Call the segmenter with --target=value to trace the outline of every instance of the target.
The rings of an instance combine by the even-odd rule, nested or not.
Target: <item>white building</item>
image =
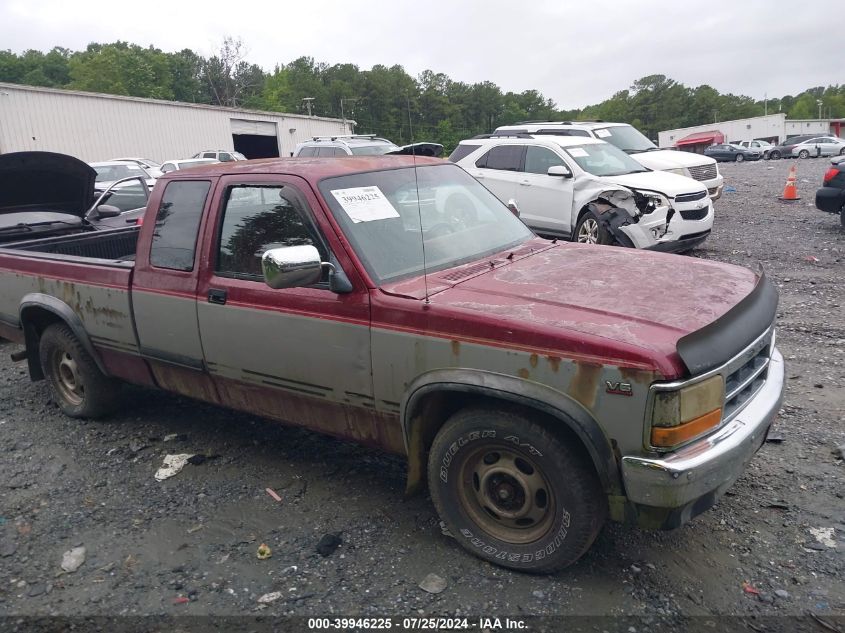
[[[107,160],[116,157],[144,157],[159,161],[190,157],[203,150],[236,150],[251,158],[290,156],[297,143],[318,136],[350,134],[355,121],[274,112],[254,111],[195,104],[0,83],[0,153],[37,150],[70,154],[88,162]]]
[[[777,114],[730,121],[723,121],[696,126],[658,132],[658,143],[660,147],[678,147],[688,149],[695,149],[714,143],[742,141],[757,139],[767,140],[773,143],[779,143],[792,136],[803,134],[813,134],[842,136],[844,119],[788,120],[783,112]]]

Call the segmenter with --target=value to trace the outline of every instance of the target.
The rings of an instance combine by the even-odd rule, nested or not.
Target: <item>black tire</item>
[[[52,324],[44,331],[39,341],[39,358],[42,369],[54,400],[65,415],[76,418],[95,418],[104,416],[115,410],[119,401],[119,382],[104,375],[73,333],[66,324]]]
[[[529,573],[551,573],[571,565],[589,549],[601,529],[607,514],[606,499],[591,462],[581,448],[568,444],[548,429],[517,410],[477,407],[459,411],[446,422],[436,437],[429,454],[428,475],[431,496],[439,515],[461,546],[478,557],[500,566]]]
[[[614,244],[614,239],[592,210],[587,210],[580,218],[572,235],[572,241],[582,243],[588,243],[606,245]]]
[[[809,158],[810,155],[808,150],[800,150],[798,156],[801,159],[805,159]]]
[[[780,159],[782,154],[778,151],[774,150],[770,152],[770,159],[775,160]]]
[[[735,162],[743,162],[745,159],[744,155],[740,153],[741,154],[737,154],[735,158]]]

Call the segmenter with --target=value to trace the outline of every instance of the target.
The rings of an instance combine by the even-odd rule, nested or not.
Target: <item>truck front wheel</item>
[[[94,361],[68,327],[63,324],[52,324],[44,331],[40,339],[39,352],[41,366],[54,399],[64,414],[76,418],[92,418],[101,417],[110,413],[117,407],[120,383],[104,375],[99,369]]]
[[[533,573],[551,573],[574,563],[589,549],[600,530],[606,515],[606,500],[591,463],[583,453],[520,412],[487,408],[472,408],[459,411],[447,421],[436,437],[429,455],[428,476],[431,496],[441,518],[462,547],[481,558],[506,568]]]

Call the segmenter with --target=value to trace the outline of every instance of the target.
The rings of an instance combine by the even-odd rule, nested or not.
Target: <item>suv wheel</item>
[[[613,239],[607,230],[601,223],[593,211],[588,210],[582,216],[577,223],[575,231],[573,235],[573,240],[580,243],[608,245],[613,243]]]

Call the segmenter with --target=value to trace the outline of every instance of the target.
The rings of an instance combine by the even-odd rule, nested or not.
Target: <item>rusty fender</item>
[[[409,386],[404,395],[400,408],[400,417],[404,442],[408,457],[408,492],[415,490],[423,476],[425,469],[426,436],[433,437],[430,429],[425,429],[424,419],[429,412],[425,411],[426,396],[442,392],[483,396],[516,404],[542,412],[557,420],[577,436],[585,446],[594,465],[605,492],[611,495],[623,495],[623,489],[617,462],[610,443],[597,422],[583,406],[567,395],[541,384],[524,380],[513,376],[472,369],[438,369],[418,376]]]
[[[19,310],[20,325],[24,332],[29,372],[31,380],[39,380],[44,378],[37,353],[38,341],[36,330],[28,323],[28,316],[40,310],[52,313],[67,325],[103,374],[109,375],[99,355],[95,349],[80,318],[68,304],[53,296],[41,293],[29,293],[22,298]]]

